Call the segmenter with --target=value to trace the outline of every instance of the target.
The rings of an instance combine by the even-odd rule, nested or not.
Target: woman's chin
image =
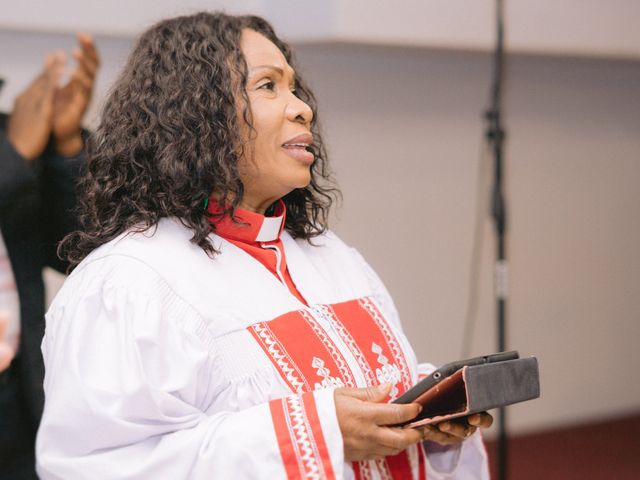
[[[295,182],[295,189],[302,189],[308,187],[311,182],[311,173],[309,168],[308,168],[303,172],[301,172]]]

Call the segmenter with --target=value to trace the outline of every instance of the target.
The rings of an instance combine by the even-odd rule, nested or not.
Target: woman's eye
[[[257,88],[259,89],[263,89],[273,91],[275,88],[275,84],[273,81],[269,81],[262,84]]]

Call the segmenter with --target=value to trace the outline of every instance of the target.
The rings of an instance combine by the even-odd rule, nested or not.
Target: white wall
[[[636,247],[640,242],[640,102],[640,63],[519,56],[510,60],[505,104],[507,129],[506,174],[509,226],[508,254],[511,260],[509,346],[540,357],[543,398],[511,409],[515,431],[542,429],[640,410],[640,384],[634,380],[640,361],[640,255]],[[345,204],[335,229],[364,252],[391,289],[420,358],[444,362],[460,355],[466,305],[478,174],[480,167],[490,179],[490,158],[480,162],[479,147],[483,131],[480,116],[488,90],[489,58],[483,55],[342,46],[338,48],[304,48],[300,54],[320,93],[336,168],[345,192]],[[495,346],[492,271],[494,244],[492,227],[485,213],[480,297],[473,354],[491,352]],[[487,187],[481,211],[488,211]]]
[[[536,354],[541,362],[543,398],[512,408],[512,429],[518,433],[640,410],[640,385],[636,380],[640,351],[635,344],[640,335],[640,216],[636,213],[640,200],[640,62],[550,57],[518,56],[510,60],[506,102],[506,125],[508,130],[506,183],[509,206],[509,256],[512,261],[509,344],[524,354]],[[479,160],[483,130],[480,116],[487,96],[491,59],[485,54],[335,44],[303,46],[297,51],[303,70],[316,88],[335,168],[344,193],[344,204],[335,221],[335,230],[362,251],[391,289],[419,357],[440,363],[460,356],[469,274],[474,215],[478,207],[476,189],[480,170],[488,184],[490,159]],[[54,46],[70,47],[70,36],[0,30],[0,74],[9,80],[0,98],[0,109],[9,110],[12,97],[37,73],[40,56]],[[485,220],[474,354],[494,350],[494,338],[491,264],[493,245],[491,225]],[[98,87],[96,105],[126,57],[129,40],[98,37],[104,63]]]
[[[198,10],[223,8],[232,13],[254,13],[265,16],[272,21],[280,33],[297,42],[306,41],[322,42],[349,41],[358,43],[482,50],[493,48],[495,0],[233,0],[152,0],[82,0],[21,0],[4,9],[0,18],[0,28],[61,32],[82,28],[108,35],[133,36],[150,23],[164,17],[194,12]],[[505,16],[509,26],[508,37],[511,48],[519,52],[640,58],[640,3],[636,0],[545,0],[506,0]]]

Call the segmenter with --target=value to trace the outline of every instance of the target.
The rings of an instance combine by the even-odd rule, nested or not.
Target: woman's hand
[[[334,393],[337,416],[343,438],[345,461],[352,461],[378,459],[397,454],[414,444],[426,439],[444,445],[452,445],[460,443],[473,434],[477,429],[490,427],[493,421],[493,417],[485,412],[472,415],[456,421],[448,421],[417,428],[405,428],[388,426],[406,422],[417,416],[421,409],[420,405],[413,403],[404,405],[384,403],[392,386],[387,384],[382,386],[363,388],[338,388]]]
[[[459,419],[450,421],[446,421],[433,425],[428,425],[418,428],[422,433],[424,440],[429,440],[444,445],[454,445],[460,443],[472,435],[479,428],[487,428],[491,426],[493,422],[493,417],[486,412],[482,412]]]
[[[387,384],[376,387],[360,388],[338,388],[334,392],[337,417],[343,437],[345,460],[350,461],[378,459],[399,453],[411,445],[423,441],[423,431],[416,429],[385,426],[397,424],[411,420],[418,414],[422,407],[414,403],[404,405],[384,403],[392,386]]]

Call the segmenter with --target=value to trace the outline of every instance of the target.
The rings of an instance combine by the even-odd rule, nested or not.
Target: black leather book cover
[[[417,397],[415,401],[424,407],[417,417],[404,426],[415,427],[435,423],[521,402],[540,397],[538,361],[535,357],[524,358],[480,365],[463,367]]]

